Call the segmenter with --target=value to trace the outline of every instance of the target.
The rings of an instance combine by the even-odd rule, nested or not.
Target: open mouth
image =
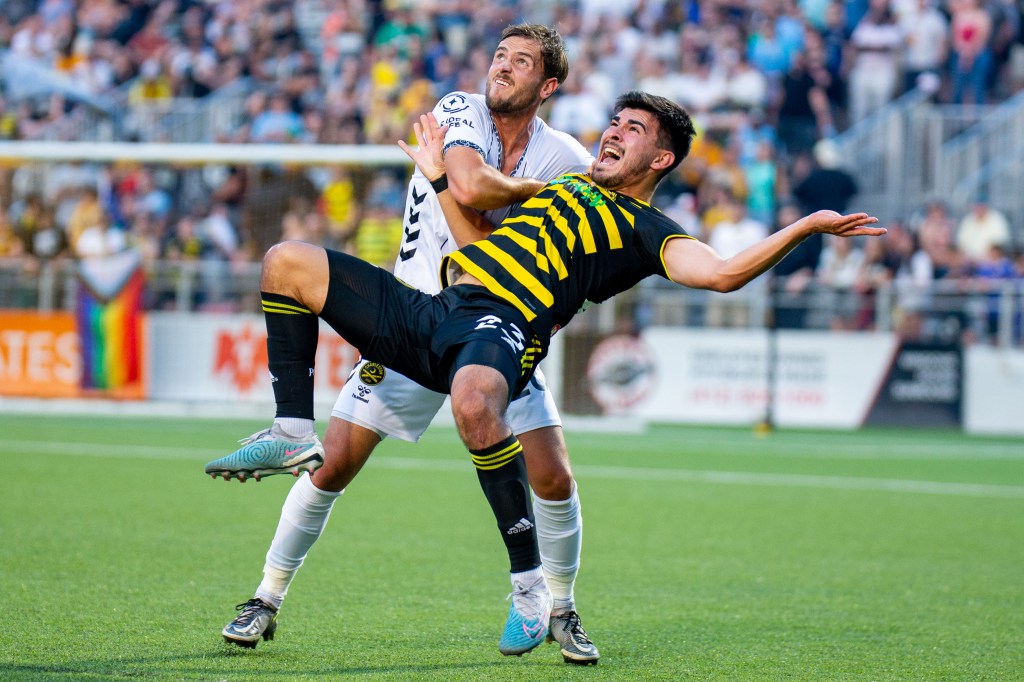
[[[511,82],[502,78],[496,78],[492,81],[495,86],[506,88],[512,86]]]
[[[622,158],[622,151],[614,147],[606,145],[601,149],[598,160],[598,163],[602,165],[607,165],[612,164],[618,161]]]

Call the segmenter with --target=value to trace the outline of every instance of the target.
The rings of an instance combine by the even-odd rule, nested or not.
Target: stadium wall
[[[788,427],[853,429],[866,424],[962,427],[969,432],[992,434],[1024,434],[1018,406],[1024,403],[1024,351],[974,347],[965,349],[906,344],[890,333],[784,331],[772,338],[765,330],[722,330],[650,327],[638,336],[559,333],[543,366],[550,386],[567,415],[700,424],[749,425],[763,420],[770,394],[775,424]],[[274,400],[266,374],[266,340],[262,316],[255,314],[201,314],[162,312],[145,317],[145,396],[148,402],[191,405],[193,413],[203,414],[207,406],[221,405],[240,415],[265,414]],[[79,388],[81,365],[73,319],[68,315],[0,311],[0,411],[20,398],[47,399],[132,396],[103,396]],[[318,349],[315,394],[318,413],[325,417],[345,381],[358,353],[324,324]]]

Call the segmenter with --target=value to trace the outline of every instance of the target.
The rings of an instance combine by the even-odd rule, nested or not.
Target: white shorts
[[[418,441],[444,403],[447,396],[427,389],[401,374],[374,363],[361,360],[352,371],[332,410],[332,415],[376,432],[382,438],[389,436],[410,442]],[[549,426],[561,426],[561,421],[551,393],[547,388],[542,371],[538,368],[526,389],[510,405],[506,414],[506,419],[513,433],[518,434]]]

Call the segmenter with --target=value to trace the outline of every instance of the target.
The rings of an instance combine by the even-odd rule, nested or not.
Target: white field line
[[[892,460],[1024,460],[1024,439],[1018,443],[975,441],[903,441],[881,437],[876,440],[845,443],[832,438],[826,443],[819,437],[784,434],[759,438],[752,435],[746,438],[726,433],[712,434],[686,434],[679,436],[664,436],[647,432],[641,436],[646,447],[666,448],[666,454],[679,447],[680,437],[684,440],[688,450],[702,450],[709,453],[745,451],[748,456],[770,456],[819,459]],[[608,446],[595,439],[581,435],[575,439],[575,446],[570,450],[591,449],[619,449],[618,445]]]
[[[792,487],[978,497],[1024,499],[1024,486],[856,477],[719,471],[659,468],[618,467],[580,464],[573,467],[576,474],[581,478],[663,482],[682,482],[775,487]],[[224,451],[199,448],[156,446],[109,445],[80,443],[61,443],[41,441],[8,441],[6,446],[40,454],[69,455],[73,456],[191,460],[216,457]],[[471,472],[470,460],[428,460],[384,455],[371,458],[371,465],[382,469],[454,472]]]

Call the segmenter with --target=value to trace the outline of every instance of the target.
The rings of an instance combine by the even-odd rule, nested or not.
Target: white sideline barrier
[[[965,353],[964,407],[964,428],[966,432],[980,434],[1024,434],[1024,351],[1013,349],[999,349],[987,347],[971,347]]]
[[[543,365],[549,386],[561,405],[567,379],[577,390],[587,391],[604,414],[563,414],[568,428],[641,431],[646,422],[749,425],[763,419],[767,395],[768,337],[764,330],[722,330],[651,327],[638,337],[614,336],[581,351],[562,334],[554,336],[551,352]],[[0,397],[0,413],[94,414],[99,413],[164,416],[266,418],[273,414],[273,396],[266,373],[265,329],[261,314],[205,314],[160,312],[149,314],[149,400],[141,402]],[[778,426],[851,429],[860,426],[876,402],[900,344],[893,334],[786,331],[778,333],[774,419]],[[964,429],[969,433],[1024,435],[1024,351],[975,347],[964,350],[962,412]],[[325,421],[357,354],[324,324],[318,349],[315,400],[317,417]],[[450,410],[442,409],[435,422],[452,425]],[[567,376],[565,367],[583,367],[585,377]],[[905,384],[928,388],[926,373],[918,384]],[[585,353],[587,357],[567,358],[570,352]]]

